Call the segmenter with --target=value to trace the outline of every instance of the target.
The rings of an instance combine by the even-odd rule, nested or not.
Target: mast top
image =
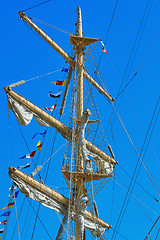
[[[81,13],[81,9],[78,5],[77,12],[77,28],[76,33],[77,31],[77,36],[82,37],[82,20]]]

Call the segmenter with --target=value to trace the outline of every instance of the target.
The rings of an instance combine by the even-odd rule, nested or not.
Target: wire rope
[[[31,207],[39,220],[46,232],[50,239],[52,240],[52,238],[47,230],[45,226],[38,215],[37,216],[36,212],[28,198],[27,199]]]
[[[147,189],[146,189],[139,183],[137,181],[134,177],[133,179],[137,185],[141,188],[150,196],[157,202],[159,202],[159,200],[154,197],[150,192],[149,193]],[[128,176],[131,178],[132,178],[128,172],[118,163],[117,166],[119,166],[126,174]]]
[[[113,13],[111,19],[110,23],[107,34],[105,41],[105,45],[106,44],[110,31],[114,17],[116,9],[118,4],[118,0],[117,0],[115,5]],[[102,52],[100,58],[98,65],[98,67],[99,67],[102,57]]]
[[[32,17],[33,20],[42,24],[56,30],[60,31],[69,35],[72,35],[73,33],[67,31],[57,27],[49,24],[45,22],[38,19]]]
[[[41,3],[33,6],[26,9],[22,10],[22,12],[27,11],[34,8],[44,4],[50,1],[51,1],[53,0],[48,0],[46,1]]]
[[[140,156],[135,145],[129,135],[124,125],[120,119],[119,117],[118,117],[126,133],[129,138],[132,145],[138,156],[138,159],[135,170],[134,169],[133,177],[134,177],[136,170],[138,166],[139,161],[141,161],[142,164],[146,172],[149,177],[149,178],[152,183],[152,184],[154,187],[158,195],[159,195],[159,194],[156,187],[155,186],[150,176],[149,175],[145,165],[144,164],[144,163],[141,158],[141,153]],[[128,194],[127,193],[122,207],[117,221],[116,227],[116,229],[120,220],[120,216],[121,217],[124,206],[127,199]],[[132,181],[131,179],[131,181],[128,189],[130,189]],[[115,111],[115,107],[113,105],[112,103],[112,105]],[[113,233],[112,238],[111,240],[112,240],[115,234],[114,235]],[[118,116],[117,113],[116,111],[116,115]]]
[[[17,208],[16,204],[15,191],[14,193],[14,197],[15,205],[16,219],[17,223],[18,233],[19,240],[21,240],[20,235],[19,225],[18,220]]]
[[[154,223],[150,230],[146,236],[144,240],[148,239],[147,238],[150,234],[153,229],[158,221],[160,217],[159,215],[158,217]]]

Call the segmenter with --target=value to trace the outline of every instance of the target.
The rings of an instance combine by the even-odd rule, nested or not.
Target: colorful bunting
[[[43,143],[40,142],[40,140],[37,144],[38,151],[39,150],[43,149],[42,148]]]
[[[3,220],[5,221],[0,222],[0,224],[6,225],[7,224],[7,220]]]
[[[17,198],[19,191],[18,189],[18,191],[11,195],[8,196],[11,198],[15,198],[13,197]]]
[[[20,166],[16,168],[19,169],[29,168],[31,164],[31,162],[28,163],[24,166]]]
[[[59,92],[55,94],[50,94],[53,92],[49,91],[49,96],[55,98],[60,98],[60,96],[62,92],[63,91],[59,91]]]
[[[2,209],[0,209],[0,210],[4,210],[8,208],[9,206],[9,208],[13,207],[15,202],[11,203],[8,203],[6,207]]]
[[[67,80],[63,80],[65,81],[55,81],[57,82],[50,81],[56,85],[59,85],[64,86]]]
[[[43,108],[49,111],[54,111],[56,107],[57,104],[54,104],[51,108],[45,107]]]
[[[11,212],[12,211],[8,211],[6,212],[1,215],[0,216],[9,216]]]
[[[66,68],[64,67],[63,66],[62,71],[68,73],[69,72],[69,68]]]
[[[34,151],[29,154],[22,156],[24,157],[18,158],[20,159],[29,158],[33,158],[36,152],[37,151]]]
[[[47,131],[46,129],[43,133],[39,133],[39,132],[34,134],[32,138],[33,140],[37,134],[39,134],[43,136],[41,137],[45,137],[45,136],[47,132]]]

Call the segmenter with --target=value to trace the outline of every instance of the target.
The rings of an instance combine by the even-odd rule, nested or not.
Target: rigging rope
[[[58,69],[60,70],[56,70],[45,74],[29,79],[27,80],[23,80],[26,82],[39,78],[52,74],[59,71],[62,71],[62,69]]]
[[[72,35],[73,33],[67,31],[57,27],[49,24],[45,22],[38,19],[32,17],[32,19],[36,22],[38,22],[44,25],[57,30],[60,31],[69,35]]]
[[[17,208],[16,203],[15,192],[14,190],[14,194],[15,208],[16,216],[17,224],[18,232],[19,240],[21,240],[20,236],[19,225],[18,221]]]
[[[117,111],[113,104],[112,105],[114,110],[117,116],[121,123],[123,128],[124,128],[124,130],[126,133],[135,151],[138,156],[138,163],[139,161],[140,160],[149,178],[157,193],[159,197],[160,197],[160,196],[157,189],[156,188],[150,176],[149,175],[148,171],[144,163],[144,160],[142,160],[141,155],[142,154],[139,154],[136,146],[130,136],[124,124]]]
[[[41,5],[46,3],[50,1],[51,1],[53,0],[48,0],[46,1],[41,3],[33,6],[29,8],[22,10],[22,12],[27,11]]]
[[[112,24],[114,17],[116,9],[118,4],[118,0],[117,0],[115,5],[113,13],[111,19],[109,27],[106,38],[104,43],[106,44],[108,37]],[[102,58],[102,54],[103,54],[102,52],[100,58],[98,65],[99,68],[99,66]]]
[[[157,202],[159,202],[158,198],[157,200],[150,192],[148,192],[141,184],[140,185],[134,177],[133,179],[138,186],[140,187],[149,195]],[[127,175],[128,176],[131,178],[132,178],[129,173],[128,174],[126,170],[123,169],[125,168],[122,168],[122,167],[119,163],[117,164]]]
[[[144,164],[144,163],[141,158],[141,153],[139,156],[139,154],[136,147],[128,133],[122,121],[119,117],[120,117],[117,111],[115,111],[115,112],[121,123],[128,137],[129,138],[132,145],[138,156],[138,161],[136,165],[136,167],[134,171],[133,177],[134,177],[136,169],[137,169],[139,161],[140,160],[149,178],[157,193],[159,195],[158,191],[155,186]],[[126,201],[127,199],[127,195],[129,194],[126,194],[126,195],[123,206],[122,207],[120,214],[117,221],[116,227],[117,229],[118,223],[120,220],[121,215]],[[131,181],[128,189],[130,189],[132,181],[131,179]],[[113,238],[115,234],[116,233],[113,233],[112,238],[113,240]],[[115,105],[112,105],[114,110],[116,110],[114,106]],[[119,225],[120,227],[120,222]],[[124,216],[124,213],[123,214]]]
[[[52,238],[47,230],[45,226],[38,215],[37,216],[36,212],[31,203],[31,201],[29,201],[28,197],[27,199],[30,205],[37,217],[41,223],[47,234],[51,240],[52,240]]]
[[[158,221],[160,217],[159,215],[155,222],[146,236],[144,240],[146,240],[149,235],[155,226]],[[159,231],[159,230],[158,229],[158,231]]]
[[[135,197],[131,192],[131,191],[128,190],[123,187],[117,182],[116,181],[114,182],[118,185],[124,190],[128,193],[131,195],[129,196],[132,196],[140,206],[146,215],[150,220],[152,223],[153,221],[151,219],[144,210],[140,204],[141,203],[142,204],[156,215],[158,216],[160,214],[157,213],[144,203]],[[120,176],[119,177],[118,173],[116,173],[119,178],[122,182],[126,188],[127,188],[126,184],[124,182]]]

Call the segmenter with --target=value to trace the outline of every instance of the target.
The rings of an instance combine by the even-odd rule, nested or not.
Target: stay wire
[[[40,23],[46,26],[59,31],[65,33],[69,35],[72,35],[73,33],[67,31],[57,27],[49,24],[45,22],[40,20],[33,17],[31,18],[36,22]]]
[[[158,221],[160,217],[159,215],[158,217],[154,223],[150,230],[146,236],[144,240],[148,239],[147,238],[150,234],[153,229]]]
[[[146,9],[147,12],[147,8],[149,8],[148,11],[146,18],[145,17],[144,23],[142,28],[141,33],[139,37],[139,39],[137,39],[137,45],[136,45],[134,53],[130,67],[127,79],[129,78],[129,75],[130,73],[134,62],[138,51],[138,49],[140,45],[141,40],[143,35],[146,24],[150,13],[153,2],[153,0],[151,0],[151,3],[149,7],[148,6],[147,4]],[[149,5],[149,2],[148,3]]]
[[[158,238],[158,236],[160,232],[160,227],[159,227],[155,240],[159,239]]]
[[[106,44],[110,31],[114,17],[116,9],[118,4],[118,0],[117,0],[115,5],[113,13],[111,19],[110,23],[107,34],[106,38],[104,43]],[[100,61],[99,59],[98,67],[99,67],[102,57],[103,53],[101,51]]]
[[[151,219],[142,207],[141,204],[142,204],[151,211],[157,216],[158,216],[158,213],[157,213],[144,203],[140,200],[135,197],[132,193],[132,192],[128,190],[123,187],[117,182],[116,181],[114,182],[118,185],[124,190],[128,193],[129,193],[129,195],[133,197],[141,208],[145,214],[153,224],[153,221]],[[116,173],[117,175],[122,182],[127,189],[127,186],[117,172]]]
[[[143,58],[138,67],[137,72],[138,72],[147,55],[149,51],[153,45],[153,44],[157,37],[160,32],[160,29],[159,29],[152,41],[147,50],[146,53]]]
[[[41,223],[47,234],[51,240],[52,240],[52,238],[47,230],[45,226],[38,215],[37,216],[36,212],[31,203],[31,201],[29,201],[28,197],[27,199],[30,205],[37,217]]]
[[[20,235],[19,225],[18,220],[17,208],[15,195],[15,191],[14,190],[14,194],[15,208],[16,216],[17,224],[18,232],[19,240],[21,240]]]
[[[124,130],[126,133],[136,153],[138,157],[138,161],[137,164],[138,166],[139,160],[140,160],[149,178],[157,193],[159,197],[160,197],[160,196],[155,186],[155,185],[152,180],[144,163],[143,159],[141,157],[141,152],[140,155],[135,144],[131,138],[124,124],[117,111],[113,104],[112,105],[117,116],[121,123],[123,128],[124,128]],[[136,166],[135,171],[137,167],[137,166]]]
[[[157,202],[159,202],[158,198],[157,200],[150,192],[148,192],[141,184],[140,185],[134,177],[133,179],[137,185],[141,188],[149,195]],[[128,172],[123,168],[122,167],[118,162],[117,166],[119,166],[126,174],[128,176],[131,178],[132,178]]]
[[[48,174],[51,161],[51,159],[54,147],[57,134],[57,130],[55,133],[55,134],[52,146],[50,157],[45,163],[48,161],[49,161],[48,164],[47,170],[44,182],[45,183],[47,179]],[[37,222],[38,216],[40,209],[41,206],[39,202],[37,213],[36,211],[36,217],[33,229],[32,234],[31,240],[33,239],[34,235]],[[59,115],[59,121],[60,119],[61,115],[60,117]],[[52,114],[53,116],[53,113]]]
[[[145,8],[141,22],[137,33],[136,38],[133,45],[129,58],[125,71],[123,76],[121,84],[119,90],[118,95],[119,93],[120,92],[125,78],[129,65],[134,51],[136,44],[137,41],[140,33],[140,29],[141,30],[144,19],[148,6],[150,0],[148,0]]]
[[[149,1],[150,0],[148,0],[145,8],[141,22],[137,33],[136,38],[133,45],[129,58],[128,62],[127,63],[125,71],[122,79],[121,84],[119,88],[118,94],[117,94],[118,96],[121,91],[122,86],[127,72],[132,56],[135,48],[138,37],[142,26],[145,15],[148,7]],[[111,116],[110,119],[113,115],[113,112],[112,110]],[[119,107],[120,105],[120,101],[118,106]],[[106,131],[107,133],[107,129],[106,127]],[[117,103],[116,101],[115,106]]]
[[[117,111],[113,104],[112,103],[113,109],[115,112],[122,125],[122,126],[124,129],[134,149],[138,156],[138,160],[133,174],[132,178],[134,177],[136,170],[138,166],[139,161],[141,161],[141,164],[142,162],[144,168],[147,173],[147,176],[148,174],[150,181],[151,179],[152,185],[153,185],[155,189],[158,194],[159,196],[159,194],[153,183],[153,182],[148,173],[146,167],[145,167],[140,155],[139,154],[137,149],[127,130],[124,125],[124,124]],[[117,221],[116,228],[116,229],[119,228],[118,225],[119,222],[124,208],[126,200],[127,200],[128,193],[127,193],[122,207]],[[132,182],[132,180],[131,180],[128,190],[130,189]],[[114,236],[117,233],[113,233],[111,240],[112,240]]]
[[[53,0],[48,0],[46,1],[41,3],[33,6],[26,9],[23,9],[22,12],[27,11],[34,8],[44,4],[50,1],[51,1]]]

